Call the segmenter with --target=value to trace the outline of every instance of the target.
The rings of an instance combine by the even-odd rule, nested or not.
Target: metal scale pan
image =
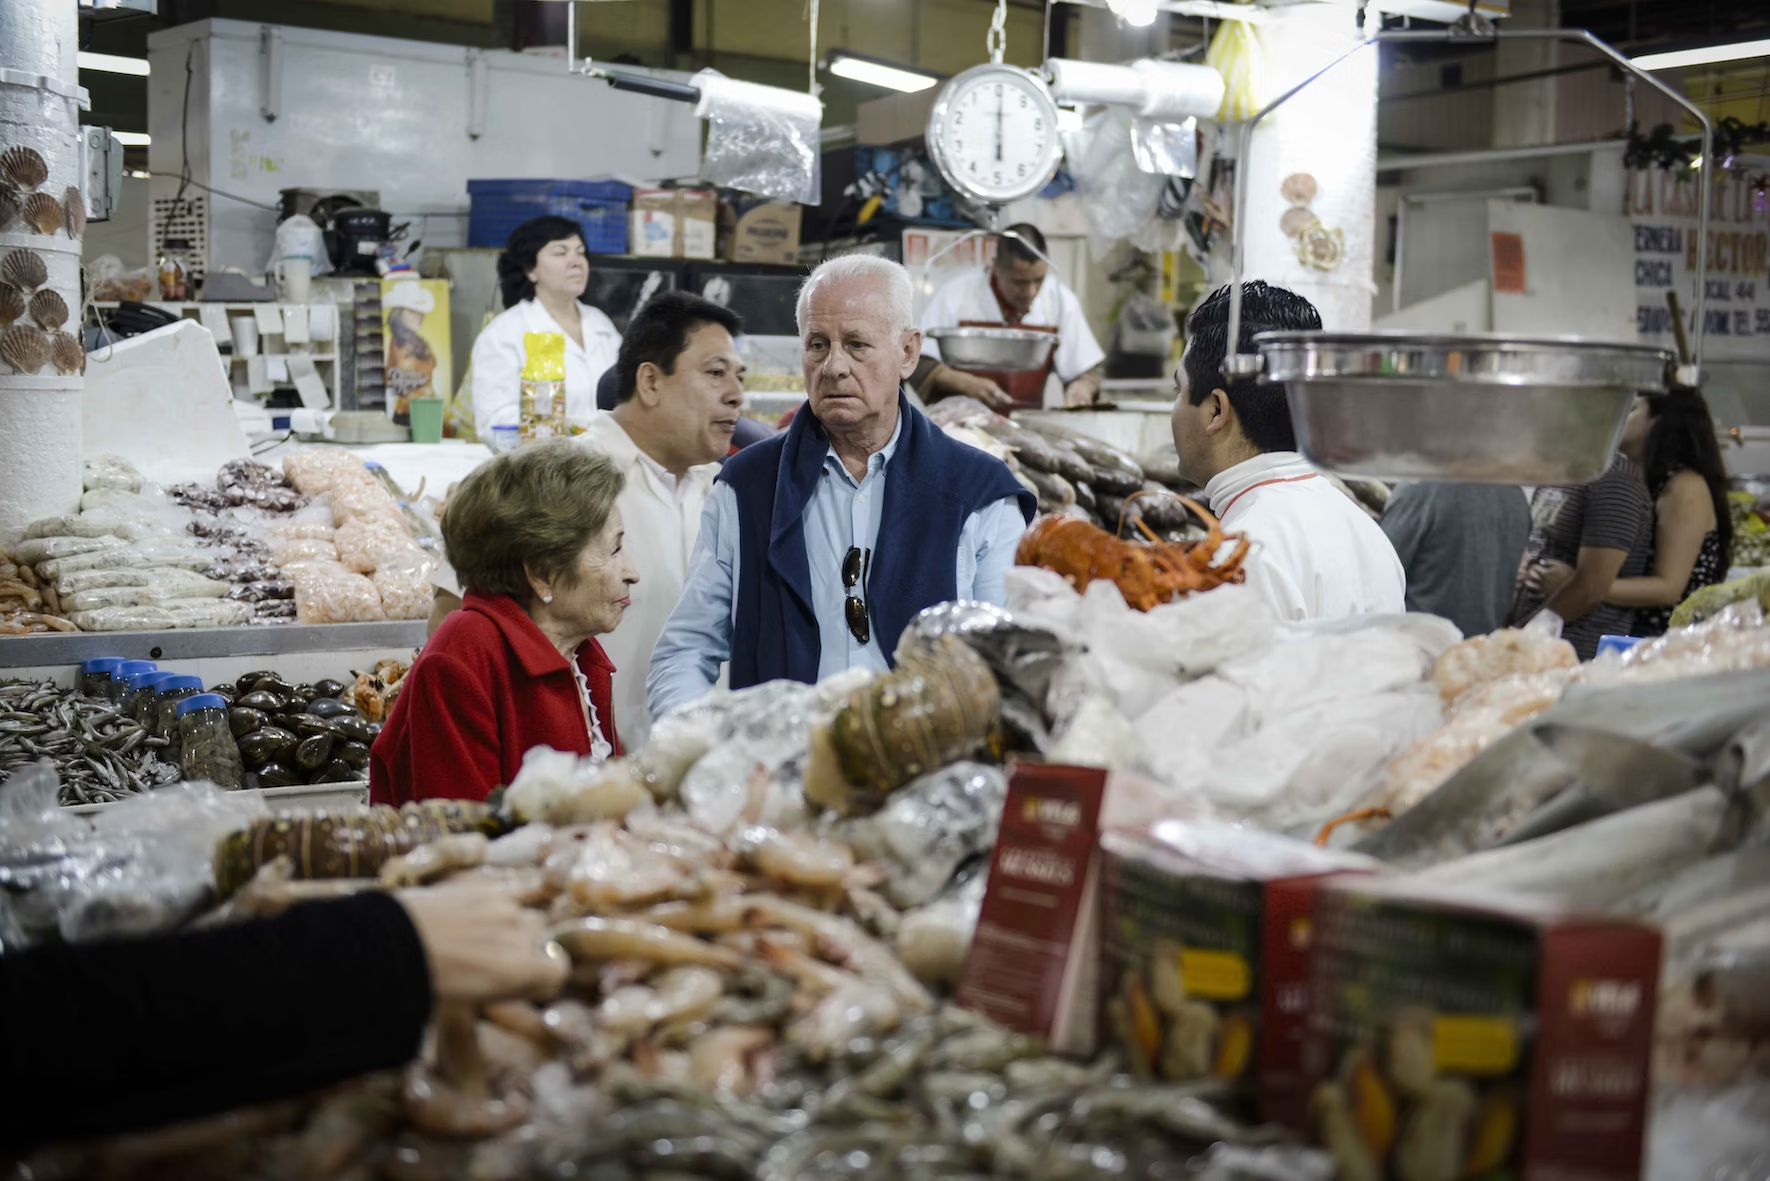
[[[1301,451],[1310,462],[1329,472],[1382,479],[1541,484],[1581,482],[1598,476],[1609,466],[1635,394],[1664,392],[1672,385],[1699,385],[1702,339],[1698,331],[1691,364],[1679,366],[1669,351],[1635,344],[1567,338],[1525,339],[1506,336],[1327,332],[1264,332],[1254,339],[1255,354],[1232,353],[1224,359],[1226,377],[1284,384]],[[1712,158],[1712,125],[1704,112],[1588,32],[1567,30],[1496,30],[1488,20],[1470,15],[1445,31],[1378,32],[1257,112],[1241,129],[1241,160],[1249,159],[1254,128],[1261,120],[1337,65],[1376,42],[1502,39],[1554,39],[1585,43],[1680,104],[1702,123],[1704,159]],[[1228,341],[1240,341],[1242,246],[1248,168],[1238,169]],[[1706,251],[1697,251],[1695,323],[1703,324]],[[1700,241],[1707,241],[1709,170],[1699,178]]]

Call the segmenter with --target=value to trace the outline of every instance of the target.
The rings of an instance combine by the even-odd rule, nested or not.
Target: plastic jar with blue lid
[[[131,687],[123,705],[124,712],[132,719],[146,726],[151,726],[154,714],[154,703],[159,684],[179,674],[166,670],[158,670],[149,673],[138,674],[131,678]]]
[[[158,671],[157,663],[150,660],[124,660],[113,672],[108,694],[113,703],[123,703],[128,687],[128,678],[135,675]]]
[[[200,693],[185,698],[176,705],[176,711],[181,747],[180,764],[185,780],[207,780],[225,788],[236,789],[244,786],[244,769],[242,757],[228,723],[226,700],[217,694]]]
[[[153,706],[153,718],[150,730],[155,737],[169,739],[175,746],[178,738],[176,707],[180,702],[203,691],[203,686],[200,678],[187,675],[173,675],[160,682],[157,688]]]
[[[1642,641],[1646,637],[1629,636],[1613,634],[1602,634],[1599,639],[1596,655],[1601,657],[1608,653],[1626,653]]]
[[[85,695],[93,697],[108,697],[113,676],[125,661],[117,657],[100,657],[83,660],[80,667],[80,691]]]

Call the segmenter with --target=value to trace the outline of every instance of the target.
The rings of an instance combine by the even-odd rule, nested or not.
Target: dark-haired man
[[[933,294],[920,319],[924,337],[922,360],[910,382],[926,400],[965,394],[998,409],[1042,406],[1047,375],[1054,371],[1064,386],[1065,405],[1093,405],[1099,392],[1105,354],[1092,333],[1075,294],[1049,273],[1047,240],[1035,226],[1023,223],[1008,227],[997,240],[997,251],[992,265],[956,276]],[[1055,332],[1059,342],[1046,366],[1034,372],[962,371],[942,363],[937,342],[925,334],[934,329],[971,326],[1020,327]]]
[[[1283,387],[1245,379],[1228,383],[1221,372],[1228,345],[1228,287],[1210,295],[1189,317],[1187,346],[1178,373],[1172,429],[1183,475],[1204,487],[1212,509],[1227,531],[1243,533],[1255,544],[1246,566],[1249,582],[1284,620],[1332,619],[1405,610],[1405,575],[1394,548],[1376,523],[1298,455]],[[1320,314],[1305,298],[1255,280],[1244,284],[1239,351],[1251,351],[1253,335],[1264,331],[1321,329]]]
[[[578,441],[615,460],[626,480],[617,502],[625,527],[625,545],[642,577],[618,628],[599,639],[616,670],[613,680],[614,711],[627,748],[638,749],[649,735],[646,681],[654,644],[681,595],[705,504],[722,460],[730,450],[743,401],[743,364],[734,341],[742,326],[733,311],[686,292],[665,292],[653,298],[635,315],[623,337],[614,370],[618,383],[615,409],[597,416]],[[459,589],[446,566],[435,578],[438,602],[430,626],[459,605]]]

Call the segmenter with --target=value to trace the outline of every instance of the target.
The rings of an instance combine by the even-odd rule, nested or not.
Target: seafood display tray
[[[313,809],[334,808],[368,803],[368,780],[362,780],[320,784],[301,784],[284,787],[255,789],[261,794],[266,805],[274,811],[287,808]],[[64,810],[70,814],[83,815],[94,815],[115,807],[115,804],[104,803],[66,806]]]
[[[0,640],[0,677],[13,675],[10,670],[57,665],[75,666],[82,660],[104,656],[169,661],[263,655],[270,656],[391,649],[410,650],[421,646],[426,638],[426,620],[332,624],[290,624],[271,627],[244,627],[125,632],[63,633],[10,637]]]

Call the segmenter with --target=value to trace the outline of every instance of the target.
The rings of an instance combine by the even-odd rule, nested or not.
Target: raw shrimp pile
[[[36,1176],[92,1176],[153,1166],[165,1175],[519,1178],[533,1176],[756,1178],[772,1181],[836,1178],[1161,1176],[1217,1142],[1269,1146],[1277,1134],[1249,1130],[1211,1106],[1219,1085],[1136,1087],[1107,1060],[1089,1066],[1047,1056],[1039,1043],[944,1002],[900,963],[889,942],[900,914],[880,892],[886,873],[834,838],[753,825],[717,839],[676,816],[647,808],[616,820],[558,828],[535,822],[492,841],[479,831],[446,835],[383,864],[378,879],[295,880],[288,859],[272,860],[224,906],[227,917],[271,915],[301,899],[361,890],[487,881],[546,911],[575,968],[564,994],[546,1005],[504,1001],[473,1012],[441,1005],[425,1056],[401,1073],[371,1076],[305,1102],[246,1111],[181,1129],[38,1158]],[[1317,1158],[1296,1150],[1302,1177]]]

